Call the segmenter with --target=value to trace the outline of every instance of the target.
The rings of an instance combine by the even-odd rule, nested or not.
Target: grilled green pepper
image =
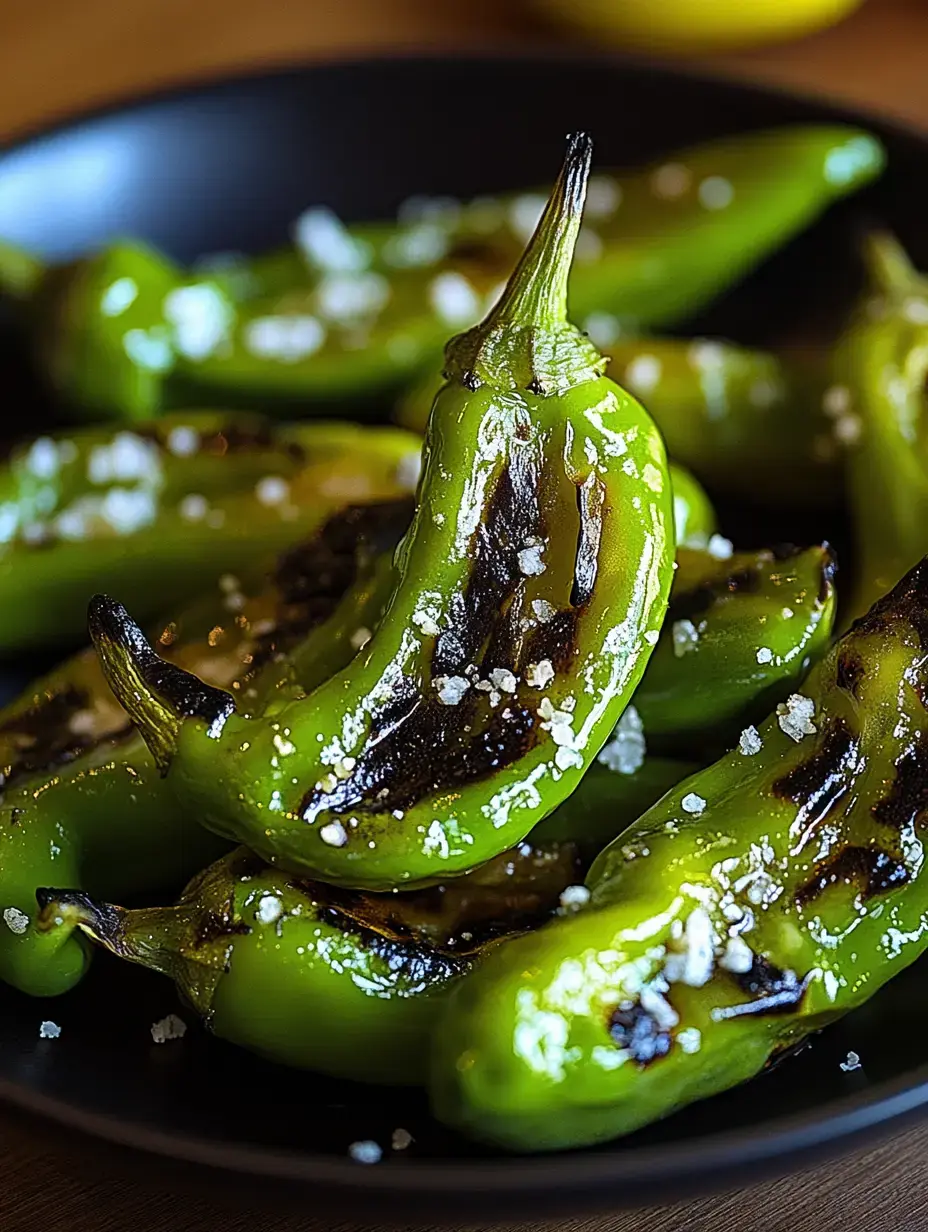
[[[828,646],[835,615],[834,556],[827,544],[802,550],[793,548],[728,555],[721,560],[709,552],[679,549],[669,608],[661,636],[633,698],[651,746],[674,750],[723,746],[738,731],[762,717],[800,683],[810,665]]]
[[[517,1150],[546,1150],[607,1140],[753,1076],[774,1056],[864,1001],[928,945],[923,845],[928,718],[925,711],[928,561],[921,562],[834,646],[797,693],[781,704],[752,741],[679,784],[598,857],[588,876],[589,907],[506,946],[461,984],[433,1033],[432,1100],[438,1117],[483,1139]]]
[[[190,678],[163,682],[158,661],[122,608],[101,597],[91,605],[91,631],[113,689],[140,729],[180,800],[218,833],[237,836],[270,861],[338,883],[379,890],[431,881],[465,871],[517,842],[570,792],[607,737],[641,676],[664,614],[672,569],[671,497],[663,448],[654,425],[633,398],[599,375],[602,359],[566,320],[566,281],[581,214],[589,157],[587,139],[574,138],[548,208],[506,291],[483,325],[453,340],[448,347],[449,380],[430,420],[416,514],[397,556],[397,583],[382,622],[358,659],[304,699],[277,708],[256,722],[235,714],[235,700]]]
[[[76,925],[116,954],[173,977],[183,995],[215,1033],[280,1062],[353,1079],[392,1083],[418,1083],[424,1079],[429,1040],[440,1002],[453,982],[498,938],[538,922],[558,908],[562,894],[576,883],[596,850],[687,771],[682,763],[652,762],[635,775],[621,775],[593,766],[573,797],[520,846],[444,886],[403,894],[372,895],[294,879],[268,868],[240,848],[193,880],[176,907],[129,911],[91,900],[85,893],[42,889],[37,896],[42,909],[35,935],[50,955],[63,948],[79,949]],[[576,900],[567,893],[563,910]]]
[[[208,262],[196,276],[139,244],[125,243],[45,275],[33,298],[34,333],[43,369],[67,398],[98,414],[140,418],[177,405],[228,403],[238,395],[266,407],[276,398],[292,404],[397,388],[438,360],[447,331],[476,322],[517,258],[544,205],[544,196],[532,192],[461,206],[421,202],[419,216],[406,222],[345,228],[325,209],[308,210],[295,228],[295,248],[256,259]],[[671,154],[661,162],[629,176],[596,176],[571,287],[571,317],[595,327],[613,319],[647,328],[676,322],[696,311],[818,216],[828,205],[874,179],[885,159],[877,139],[851,127],[797,126],[719,140]],[[22,295],[23,276],[13,274],[14,291]]]
[[[39,438],[13,452],[0,474],[0,583],[6,601],[0,613],[0,648],[8,650],[77,638],[83,630],[83,607],[96,586],[117,590],[146,618],[155,615],[168,596],[183,600],[223,573],[241,568],[307,535],[346,500],[384,499],[415,487],[420,441],[405,432],[323,423],[271,430],[263,418],[208,412],[176,415],[127,431],[86,429],[66,436]]]
[[[607,373],[642,400],[662,432],[670,457],[690,468],[716,492],[745,497],[754,502],[781,502],[787,492],[790,501],[813,507],[835,503],[839,497],[842,444],[826,411],[831,380],[827,356],[797,349],[780,357],[717,340],[616,336],[617,323],[595,315],[587,322],[592,339],[611,356]],[[431,376],[411,387],[397,404],[395,418],[403,426],[423,431],[439,381]]]
[[[871,282],[834,361],[836,382],[829,394],[837,431],[850,443],[848,474],[857,550],[857,579],[846,615],[859,616],[928,550],[928,422],[926,392],[928,377],[928,278],[916,271],[897,242],[887,234],[871,235],[864,250]]]
[[[98,894],[112,896],[176,889],[194,871],[222,850],[222,842],[196,824],[196,817],[179,809],[145,746],[109,693],[96,661],[85,654],[71,659],[0,713],[0,751],[4,788],[0,817],[0,979],[39,996],[63,992],[80,978],[87,962],[86,948],[74,942],[59,946],[28,927],[36,885],[62,879]],[[324,619],[363,568],[366,555],[397,541],[410,517],[410,503],[400,501],[387,505],[353,506],[330,519],[312,539],[281,557],[268,577],[262,570],[245,579],[227,577],[214,593],[162,625],[158,644],[170,661],[163,670],[192,667],[214,685],[232,686],[245,709],[259,708],[261,698],[281,675],[280,661],[293,646],[315,647],[315,662],[336,671],[356,652],[350,641],[333,640]]]

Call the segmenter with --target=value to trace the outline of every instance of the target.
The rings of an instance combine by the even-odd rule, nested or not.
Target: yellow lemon
[[[737,49],[768,42],[798,37],[837,21],[859,6],[862,0],[534,0],[537,6],[564,22],[576,25],[628,47],[670,54],[689,54]]]

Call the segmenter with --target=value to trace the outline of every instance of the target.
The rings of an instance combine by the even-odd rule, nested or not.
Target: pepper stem
[[[866,235],[863,245],[863,258],[869,279],[874,289],[888,295],[909,294],[920,277],[902,245],[894,235],[886,231],[877,231]]]
[[[106,596],[96,595],[90,602],[88,612],[89,630],[108,684],[137,727],[162,774],[166,774],[175,750],[179,731],[185,719],[193,717],[208,722],[211,736],[218,737],[227,718],[235,709],[235,699],[229,694],[206,684],[193,674],[163,660],[157,655],[124,607]]]
[[[601,374],[607,363],[589,340],[569,322],[567,312],[568,279],[580,230],[593,144],[586,133],[570,135],[564,163],[541,218],[503,292],[482,323],[451,340],[446,347],[446,379],[456,379],[473,390],[486,383],[509,389],[523,388],[543,396],[562,393]]]

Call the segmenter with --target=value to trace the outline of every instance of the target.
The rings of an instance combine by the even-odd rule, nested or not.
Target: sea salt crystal
[[[261,898],[256,914],[256,919],[263,924],[272,924],[278,921],[283,914],[283,905],[279,897],[267,893]]]
[[[11,932],[18,935],[22,935],[27,930],[30,921],[28,915],[15,907],[8,907],[3,912],[3,920]]]
[[[470,687],[470,682],[463,676],[440,676],[433,679],[433,684],[437,690],[438,698],[444,705],[457,705]]]
[[[187,1024],[178,1016],[172,1013],[152,1025],[150,1029],[152,1038],[155,1044],[159,1044],[183,1038],[187,1030]]]
[[[671,952],[665,961],[664,970],[665,978],[672,983],[679,982],[695,987],[702,987],[707,983],[712,973],[714,958],[713,933],[711,918],[703,907],[696,907],[688,916],[683,929],[683,948],[678,952]]]
[[[852,1072],[862,1067],[859,1056],[855,1051],[849,1051],[847,1055],[846,1061],[840,1063],[840,1069],[845,1072]]]
[[[41,1022],[39,1029],[39,1037],[42,1039],[56,1039],[60,1037],[61,1033],[61,1027],[53,1021],[45,1020]]]
[[[734,974],[745,974],[750,971],[754,963],[754,955],[750,948],[742,938],[736,935],[728,938],[725,949],[719,961],[720,967]]]
[[[762,746],[762,740],[758,731],[752,724],[741,732],[739,739],[739,750],[742,755],[747,756],[751,756],[761,751]]]
[[[546,658],[536,663],[529,664],[526,670],[525,679],[529,687],[543,689],[555,679],[555,672],[551,661]]]
[[[692,621],[688,619],[683,619],[674,622],[672,626],[672,643],[675,657],[682,657],[696,648],[699,638],[699,633]]]
[[[321,840],[329,846],[337,847],[342,847],[346,845],[348,840],[348,836],[344,827],[340,821],[335,821],[325,825],[320,829],[319,833]]]
[[[560,896],[559,902],[562,909],[566,911],[574,911],[587,904],[591,897],[589,889],[581,884],[567,886]]]
[[[806,735],[816,734],[817,729],[813,719],[816,705],[813,700],[800,694],[791,694],[785,703],[780,703],[777,707],[777,722],[782,731],[798,744]]]
[[[542,554],[545,546],[538,544],[531,544],[519,550],[517,554],[518,566],[522,574],[526,576],[539,576],[545,572],[545,566]]]
[[[692,815],[700,815],[704,812],[707,803],[704,798],[695,793],[691,792],[684,796],[681,802],[681,806],[684,811]]]
[[[757,651],[756,656],[756,660],[759,665],[762,665],[771,663],[773,659],[773,653],[771,649],[767,647],[760,647]]]
[[[626,709],[616,726],[610,739],[601,750],[597,760],[616,773],[633,774],[643,765],[646,754],[646,745],[641,718],[634,706],[629,705]]]
[[[495,687],[502,692],[513,693],[516,691],[517,683],[517,679],[515,675],[507,669],[497,668],[490,671],[490,679]]]

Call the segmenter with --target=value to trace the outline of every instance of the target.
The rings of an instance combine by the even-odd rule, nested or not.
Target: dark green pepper
[[[916,271],[897,242],[886,233],[870,236],[865,254],[871,282],[834,360],[836,383],[829,393],[836,431],[849,443],[849,491],[856,535],[856,585],[848,606],[847,617],[860,615],[928,550],[928,405],[928,278]]]
[[[182,600],[225,572],[236,571],[304,537],[345,502],[387,499],[414,489],[418,471],[419,440],[398,430],[323,423],[271,430],[261,417],[201,412],[174,415],[128,431],[89,429],[58,437],[43,436],[13,451],[0,474],[0,583],[6,601],[0,613],[0,649],[9,650],[78,638],[83,629],[83,607],[95,588],[118,590],[147,619],[163,608],[167,596]]]
[[[681,782],[598,857],[587,878],[590,904],[569,920],[557,921],[491,955],[458,989],[433,1033],[432,1099],[438,1117],[478,1137],[517,1150],[548,1150],[610,1139],[755,1075],[774,1057],[871,996],[928,945],[923,849],[928,731],[925,637],[928,626],[928,561],[923,561],[839,641],[806,681],[761,727],[758,740]]]
[[[76,925],[119,956],[167,974],[214,1033],[283,1063],[354,1079],[395,1084],[423,1082],[437,1011],[448,989],[498,938],[536,923],[558,909],[571,910],[582,887],[576,884],[596,850],[687,771],[682,763],[652,762],[636,775],[619,775],[594,766],[571,798],[523,844],[444,886],[403,894],[371,895],[295,879],[263,866],[241,849],[195,878],[176,907],[130,911],[96,902],[83,893],[41,890],[37,938],[50,954],[76,944]]]
[[[620,717],[657,642],[672,573],[671,495],[662,443],[653,423],[636,401],[601,375],[602,358],[566,319],[566,283],[580,220],[590,153],[586,139],[574,138],[548,208],[506,291],[484,324],[450,342],[447,353],[449,379],[431,415],[416,515],[397,555],[397,581],[385,615],[359,657],[306,698],[277,707],[255,722],[235,713],[234,699],[187,676],[169,680],[124,609],[101,597],[92,604],[90,628],[109,679],[185,806],[218,832],[242,840],[270,862],[339,883],[377,890],[438,880],[466,870],[513,845],[571,792]]]
[[[0,714],[0,751],[5,789],[0,814],[0,978],[36,995],[65,992],[84,973],[88,951],[75,940],[59,946],[28,927],[36,885],[58,879],[108,897],[167,890],[173,893],[193,871],[218,854],[223,845],[177,805],[144,744],[113,701],[94,657],[82,654],[62,665]],[[248,579],[226,578],[213,594],[162,625],[158,645],[170,661],[163,670],[192,667],[215,686],[232,687],[245,710],[255,708],[281,675],[280,659],[295,645],[334,672],[356,653],[350,641],[333,640],[325,620],[345,590],[364,569],[365,556],[397,541],[410,517],[410,503],[353,507],[330,519],[314,538],[281,557],[269,575],[257,569]]]
[[[325,209],[310,210],[297,222],[295,249],[253,260],[208,262],[198,279],[138,244],[124,244],[44,276],[35,297],[34,330],[42,365],[62,394],[99,414],[137,417],[193,401],[205,405],[240,396],[266,407],[277,398],[292,404],[394,389],[438,361],[447,331],[477,322],[517,258],[544,205],[544,195],[531,192],[439,211],[422,202],[424,217],[401,224],[372,224],[346,229]],[[612,321],[646,327],[670,324],[693,313],[769,255],[834,202],[872,180],[883,169],[884,153],[876,138],[850,127],[797,126],[722,139],[672,154],[660,163],[627,176],[596,176],[571,286],[571,315],[593,331]],[[22,275],[11,278],[22,294]]]
[[[670,458],[690,468],[715,492],[745,497],[754,502],[781,502],[784,498],[784,474],[788,475],[789,501],[815,507],[835,503],[840,494],[840,460],[843,450],[826,410],[831,379],[827,357],[797,350],[780,357],[717,340],[614,336],[617,325],[593,316],[587,323],[592,339],[611,356],[607,373],[642,400],[663,434]],[[439,380],[431,376],[412,387],[398,403],[395,418],[401,425],[423,431]]]
[[[730,554],[730,546],[723,540],[722,559],[707,552],[679,548],[671,598],[661,637],[633,699],[649,741],[675,752],[696,747],[720,747],[747,725],[757,721],[801,682],[811,663],[823,653],[829,643],[835,615],[834,557],[829,546]]]

